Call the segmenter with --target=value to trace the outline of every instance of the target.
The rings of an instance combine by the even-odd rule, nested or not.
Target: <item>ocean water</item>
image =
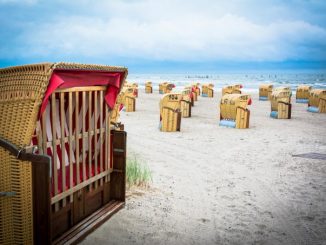
[[[242,84],[245,90],[254,90],[258,89],[260,84],[266,83],[270,83],[274,85],[274,87],[283,86],[290,86],[292,90],[296,90],[297,86],[301,84],[309,85],[315,88],[321,88],[326,89],[326,72],[309,72],[305,73],[291,72],[284,73],[280,72],[279,73],[271,72],[265,72],[263,73],[248,73],[204,74],[129,74],[127,80],[130,82],[137,82],[142,87],[146,81],[151,81],[155,87],[160,83],[166,81],[174,83],[178,89],[179,88],[197,82],[202,83],[213,83],[218,90],[225,86],[233,84]]]

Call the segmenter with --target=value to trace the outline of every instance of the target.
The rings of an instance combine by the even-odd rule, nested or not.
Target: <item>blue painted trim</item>
[[[261,101],[267,101],[268,99],[268,97],[264,96],[260,96],[259,99]]]
[[[318,107],[310,106],[309,106],[307,110],[308,111],[314,113],[319,113],[319,108]]]
[[[219,124],[219,126],[222,126],[234,128],[236,127],[236,122],[232,120],[221,120]]]
[[[309,101],[309,99],[296,99],[296,103],[308,103]]]

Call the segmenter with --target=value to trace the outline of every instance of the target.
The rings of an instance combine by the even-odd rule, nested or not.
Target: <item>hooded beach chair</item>
[[[152,93],[153,92],[152,83],[153,82],[149,82],[149,81],[145,83],[145,93]]]
[[[203,84],[202,87],[202,97],[211,97],[211,99],[214,95],[214,85],[212,84]]]
[[[195,83],[192,85],[194,89],[195,94],[196,92],[196,97],[197,97],[201,95],[200,84],[201,83]]]
[[[135,97],[138,98],[138,83],[132,83],[131,86],[134,90]]]
[[[110,125],[111,112],[114,107],[117,97],[127,75],[127,68],[96,65],[88,65],[65,63],[43,63],[45,64],[27,65],[0,69],[0,244],[66,244],[77,243],[117,211],[124,206],[125,194],[126,133],[122,131],[115,131]]]
[[[191,101],[192,92],[191,88],[186,88],[182,90],[181,110],[182,117],[187,118],[187,117],[191,117],[191,106],[192,108]]]
[[[226,94],[222,96],[220,103],[220,121],[219,125],[228,127],[241,129],[248,128],[249,128],[250,111],[247,109],[248,105],[251,105],[251,99],[249,95],[235,94]]]
[[[163,89],[163,87],[168,83],[166,82],[162,82],[164,83],[159,83],[159,94],[164,94]]]
[[[259,100],[264,101],[270,100],[271,99],[271,95],[273,90],[273,85],[271,84],[263,84],[259,86]]]
[[[308,103],[309,101],[309,95],[312,88],[312,86],[304,85],[300,85],[297,87],[296,94],[296,103]]]
[[[163,82],[165,83],[160,83],[159,86],[159,93],[162,94],[170,93],[175,86],[173,83]]]
[[[309,96],[308,109],[309,112],[322,113],[326,113],[326,89],[312,89],[310,92]]]
[[[280,87],[274,89],[271,96],[271,111],[270,115],[272,118],[281,119],[290,119],[291,117],[291,106],[292,108],[291,101],[291,97],[292,93],[289,87]]]
[[[160,101],[159,108],[160,106],[160,130],[164,132],[171,132],[180,131],[181,123],[181,106],[182,94],[180,93],[168,93],[170,94],[163,95],[163,96]]]
[[[191,103],[191,106],[194,106],[194,100],[197,95],[193,86],[185,86],[184,89],[189,89],[190,91],[190,95],[189,95]]]
[[[241,94],[241,88],[244,87],[240,84],[235,84],[237,85],[230,85],[223,88],[222,89],[222,96],[226,94]]]
[[[123,109],[124,105],[124,91],[123,93],[122,89],[117,97],[116,102],[113,109],[111,113],[111,119],[110,124],[114,126],[116,130],[124,130],[124,126],[120,121],[120,111]]]
[[[136,95],[135,88],[131,86],[126,86],[128,87],[123,87],[122,91],[123,93],[123,99],[124,111],[129,112],[135,112],[136,110]]]

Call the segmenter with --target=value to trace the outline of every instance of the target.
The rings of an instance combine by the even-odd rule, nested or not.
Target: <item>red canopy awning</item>
[[[93,71],[89,70],[75,70],[55,69],[52,74],[50,81],[41,106],[40,115],[44,112],[50,96],[57,88],[85,87],[88,86],[108,86],[104,97],[107,104],[111,109],[114,107],[119,90],[121,86],[122,80],[124,77],[124,72]]]

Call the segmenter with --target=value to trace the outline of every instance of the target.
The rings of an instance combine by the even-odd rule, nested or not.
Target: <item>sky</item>
[[[0,67],[31,63],[63,61],[127,66],[131,72],[168,72],[183,71],[190,72],[232,70],[259,70],[278,69],[303,70],[307,69],[318,70],[326,70],[326,0],[290,0],[286,1],[236,0],[128,0],[47,0],[0,0]]]

